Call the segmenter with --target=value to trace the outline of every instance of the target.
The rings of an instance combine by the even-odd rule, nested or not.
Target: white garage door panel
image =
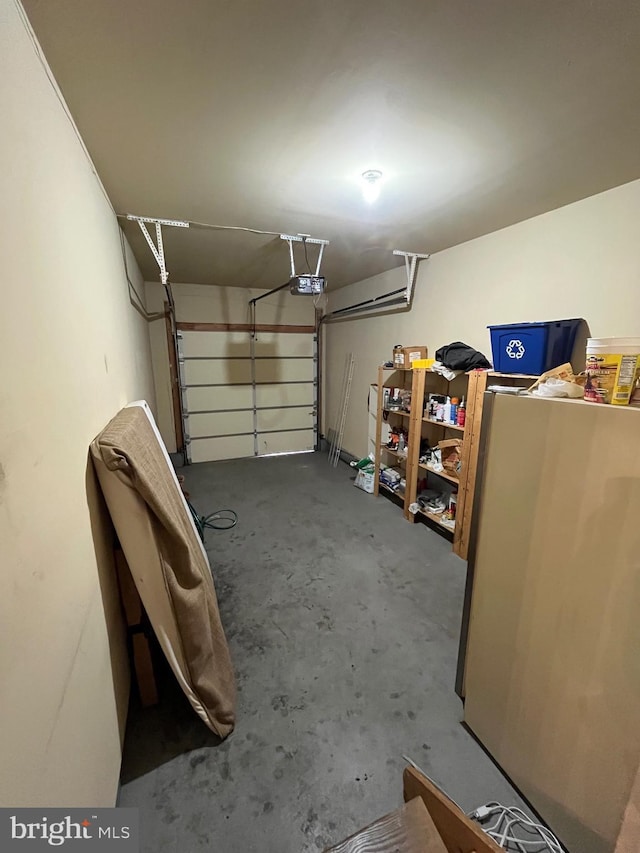
[[[224,435],[247,432],[253,433],[253,414],[250,410],[243,412],[225,412],[201,414],[192,414],[189,418],[190,437]]]
[[[200,462],[247,457],[253,456],[253,436],[237,436],[237,437],[201,439],[192,441],[190,445],[191,461],[195,463]]]
[[[228,385],[251,382],[251,362],[247,360],[229,360],[199,359],[197,360],[185,360],[184,367],[185,381],[187,385],[219,384]]]
[[[185,357],[200,357],[205,356],[228,357],[250,357],[250,339],[248,334],[244,332],[182,332],[183,343],[182,352]]]
[[[263,410],[257,412],[258,432],[264,431],[296,429],[299,428],[308,428],[312,426],[312,408]]]
[[[259,333],[255,342],[255,354],[257,357],[262,356],[276,356],[280,357],[293,356],[313,356],[313,336],[309,334],[267,333]]]
[[[258,407],[269,406],[282,406],[302,404],[309,405],[312,409],[314,393],[312,384],[299,385],[286,385],[258,386],[256,390],[256,401]]]
[[[259,436],[259,454],[262,455],[271,453],[288,452],[293,452],[314,449],[314,433],[312,429],[307,431],[287,432],[268,434],[263,434]]]
[[[227,409],[252,408],[252,390],[250,386],[228,387],[202,388],[189,388],[186,393],[189,412],[207,411]]]
[[[197,462],[245,457],[274,453],[313,450],[315,442],[314,422],[315,388],[314,336],[310,334],[266,333],[259,332],[253,343],[248,332],[202,332],[181,332],[181,373],[191,462]]]
[[[313,361],[308,359],[266,359],[256,361],[256,382],[273,382],[304,381],[312,379]]]

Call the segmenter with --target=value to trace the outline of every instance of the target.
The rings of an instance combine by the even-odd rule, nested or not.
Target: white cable
[[[223,230],[247,232],[260,235],[275,236],[280,236],[280,232],[269,231],[240,226],[221,225],[196,222],[188,220],[182,220],[187,221],[190,227],[214,230]],[[128,219],[127,215],[118,213],[117,217],[121,219]]]
[[[517,807],[511,807],[506,810],[513,818],[511,823],[521,825],[525,831],[539,834],[544,840],[547,845],[556,853],[563,853],[560,843],[554,834],[545,826],[534,821],[525,814],[522,810]]]
[[[547,827],[531,819],[523,810],[516,806],[508,807],[496,802],[491,802],[477,808],[471,813],[471,817],[479,821],[485,820],[489,817],[497,815],[497,819],[491,826],[483,827],[485,832],[496,841],[499,845],[508,849],[510,845],[515,846],[520,853],[542,853],[546,850],[552,853],[565,853],[558,839]],[[539,836],[535,839],[524,839],[514,834],[514,828],[519,828],[528,834]]]

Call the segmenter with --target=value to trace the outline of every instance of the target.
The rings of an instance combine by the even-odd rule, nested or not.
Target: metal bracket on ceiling
[[[138,223],[143,235],[155,258],[160,271],[160,278],[163,285],[167,286],[169,275],[166,267],[162,234],[162,225],[168,226],[188,228],[190,223],[183,221],[151,218],[149,217],[142,217],[128,214],[127,219]],[[147,223],[155,225],[156,237],[156,242],[155,244],[147,228]]]
[[[407,281],[406,300],[408,306],[411,303],[416,277],[418,261],[429,259],[431,255],[403,251],[399,250],[393,250],[394,255],[404,257],[407,276]]]
[[[305,244],[316,244],[320,246],[315,276],[319,276],[321,263],[323,255],[324,247],[329,244],[329,240],[314,238],[308,235],[303,234],[293,235],[280,234],[280,238],[287,241],[289,245],[290,260],[291,266],[291,277],[296,277],[293,247],[293,242],[301,242]]]

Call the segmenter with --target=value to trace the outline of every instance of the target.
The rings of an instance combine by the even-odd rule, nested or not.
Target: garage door
[[[190,463],[309,450],[314,450],[316,442],[316,358],[314,334],[271,331],[258,333],[255,340],[248,331],[180,330],[178,334],[180,361],[180,375],[186,455]]]

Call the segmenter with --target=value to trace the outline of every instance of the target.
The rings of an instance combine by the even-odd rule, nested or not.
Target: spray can
[[[461,427],[465,427],[466,413],[466,408],[464,396],[457,410],[457,425]]]

